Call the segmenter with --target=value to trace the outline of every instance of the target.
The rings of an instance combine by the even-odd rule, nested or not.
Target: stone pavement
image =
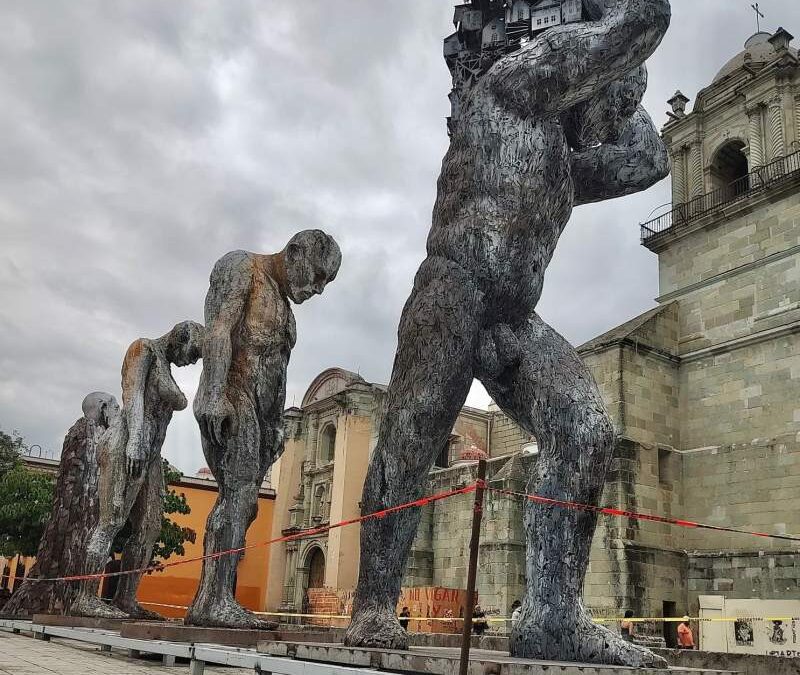
[[[169,668],[162,665],[160,659],[155,657],[151,660],[129,658],[126,651],[116,650],[109,653],[101,653],[99,647],[72,641],[54,639],[50,642],[35,640],[29,637],[0,632],[0,675],[177,675],[188,672],[186,666]],[[205,675],[231,675],[239,669],[207,666],[205,670]]]

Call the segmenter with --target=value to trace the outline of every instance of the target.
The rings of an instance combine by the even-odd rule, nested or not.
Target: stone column
[[[772,159],[775,160],[786,155],[786,150],[783,107],[783,96],[777,95],[769,102],[769,131],[772,155]]]
[[[796,94],[794,98],[794,110],[795,132],[795,149],[800,151],[800,94]]]
[[[748,132],[750,171],[764,164],[764,146],[762,132],[762,121],[763,117],[762,108],[759,104],[748,109],[747,113],[749,120]]]
[[[675,149],[672,153],[672,186],[673,208],[687,201],[686,170],[685,150],[682,146]]]
[[[703,166],[702,143],[699,139],[691,144],[689,159],[689,173],[690,199],[698,197],[705,193]]]
[[[285,573],[283,602],[284,606],[293,606],[295,597],[296,562],[297,544],[293,542],[286,544],[286,552]]]

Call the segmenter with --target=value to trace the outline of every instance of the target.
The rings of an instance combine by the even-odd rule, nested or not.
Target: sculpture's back
[[[3,609],[4,614],[17,616],[67,611],[75,584],[68,582],[38,582],[32,580],[70,576],[80,574],[88,538],[98,518],[98,471],[96,449],[96,424],[82,416],[70,429],[64,441],[51,514],[38,549],[35,562],[22,586],[15,592]]]

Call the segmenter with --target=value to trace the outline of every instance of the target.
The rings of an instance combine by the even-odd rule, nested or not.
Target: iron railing
[[[48,449],[43,449],[38,443],[27,447],[23,446],[20,450],[20,456],[35,459],[46,459],[51,460],[56,459],[54,452]]]
[[[799,151],[757,168],[747,175],[721,188],[695,198],[674,208],[668,213],[640,225],[642,243],[646,243],[658,234],[683,226],[700,217],[718,208],[736,203],[778,186],[800,175],[800,151]]]

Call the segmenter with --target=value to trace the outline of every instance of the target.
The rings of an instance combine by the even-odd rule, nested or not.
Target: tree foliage
[[[0,555],[11,557],[18,553],[27,556],[35,554],[45,526],[50,514],[53,499],[54,479],[52,475],[30,470],[20,461],[20,454],[25,448],[23,439],[15,432],[10,435],[0,430]]]
[[[18,465],[20,461],[19,456],[22,451],[25,447],[22,437],[15,431],[10,435],[0,430],[0,477]]]
[[[182,556],[185,552],[184,544],[188,541],[192,543],[196,542],[196,533],[192,528],[182,527],[166,516],[173,514],[189,514],[191,510],[183,493],[178,494],[171,486],[182,478],[182,474],[169,465],[164,459],[165,482],[167,486],[164,502],[164,514],[162,518],[162,526],[160,535],[154,548],[153,557],[165,560],[174,554]]]

